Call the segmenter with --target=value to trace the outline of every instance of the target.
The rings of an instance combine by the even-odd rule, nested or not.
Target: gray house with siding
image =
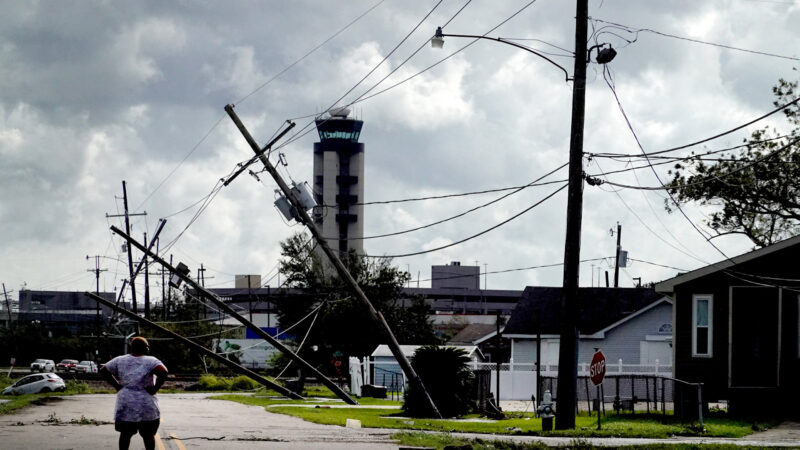
[[[583,363],[588,364],[597,348],[601,349],[606,357],[609,371],[655,371],[656,366],[667,368],[672,365],[672,300],[650,289],[642,288],[580,288],[578,302],[579,353],[578,360],[580,370]],[[546,371],[557,371],[560,335],[560,307],[562,291],[561,287],[527,287],[503,332],[503,337],[511,341],[511,363],[515,370],[526,370],[522,368],[529,365],[531,371],[537,361],[537,348],[541,349],[541,368]]]

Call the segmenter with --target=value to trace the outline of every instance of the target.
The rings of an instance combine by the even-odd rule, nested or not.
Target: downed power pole
[[[441,418],[441,414],[426,389],[421,379],[416,373],[405,355],[400,348],[399,344],[382,314],[376,310],[366,295],[340,259],[331,249],[327,242],[313,223],[306,210],[299,201],[256,142],[233,109],[233,105],[225,105],[225,110],[231,118],[255,154],[278,185],[284,195],[295,209],[299,219],[308,229],[319,246],[334,266],[338,274],[349,286],[359,300],[366,308],[372,319],[384,333],[391,351],[410,383],[422,393],[427,400],[434,416]]]
[[[162,332],[182,342],[194,350],[211,357],[221,363],[229,367],[234,371],[250,378],[269,388],[274,390],[288,397],[296,399],[304,399],[300,395],[278,384],[273,382],[250,370],[174,332],[158,325],[151,321],[116,305],[112,302],[90,292],[85,292],[86,296],[94,300],[139,323],[146,325]]]
[[[260,337],[268,342],[289,358],[313,374],[338,397],[347,403],[356,406],[358,403],[331,380],[321,373],[318,369],[307,362],[263,330],[241,315],[211,292],[197,283],[187,275],[178,271],[162,258],[125,233],[112,225],[111,230],[157,262],[177,276],[211,302],[244,325]]]

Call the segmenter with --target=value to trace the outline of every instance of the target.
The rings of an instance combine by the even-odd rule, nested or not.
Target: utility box
[[[387,398],[387,387],[378,385],[366,384],[361,386],[362,397],[383,398]]]

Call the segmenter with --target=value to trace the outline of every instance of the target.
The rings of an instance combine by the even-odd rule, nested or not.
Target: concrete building
[[[235,289],[252,289],[261,287],[261,275],[235,275]]]
[[[340,255],[344,255],[351,249],[359,254],[363,254],[363,231],[364,227],[363,206],[359,204],[364,198],[364,144],[357,142],[364,122],[348,117],[350,110],[346,108],[337,108],[317,118],[316,124],[321,142],[314,143],[314,160],[313,165],[314,181],[313,186],[314,198],[318,206],[314,208],[313,220],[332,249],[339,251]]]
[[[433,289],[459,289],[476,290],[480,289],[480,266],[462,266],[459,261],[454,261],[447,265],[433,265],[431,268],[432,272],[431,281]]]
[[[20,290],[19,295],[19,310],[15,320],[22,322],[35,322],[52,331],[57,331],[70,335],[78,335],[95,331],[101,326],[106,323],[111,315],[111,309],[105,306],[98,308],[98,304],[81,292],[49,291]],[[116,301],[114,292],[103,292],[98,294],[103,298],[112,302]],[[129,307],[128,303],[120,304],[124,307]]]

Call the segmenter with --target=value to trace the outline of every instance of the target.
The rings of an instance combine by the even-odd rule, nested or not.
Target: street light
[[[462,37],[491,40],[516,47],[536,55],[557,67],[564,72],[566,81],[573,81],[573,90],[571,132],[569,158],[568,190],[563,282],[561,309],[561,322],[556,422],[556,429],[570,429],[575,427],[577,371],[577,340],[578,336],[577,321],[577,305],[579,278],[580,250],[584,172],[582,167],[585,102],[586,66],[590,53],[587,49],[588,15],[588,0],[577,0],[574,63],[573,78],[564,68],[545,56],[529,48],[504,39],[475,35],[444,34],[440,26],[431,40],[432,48],[444,48],[444,37]],[[610,62],[617,53],[609,46],[606,50],[602,44],[592,47],[599,49],[596,61],[602,64]]]

